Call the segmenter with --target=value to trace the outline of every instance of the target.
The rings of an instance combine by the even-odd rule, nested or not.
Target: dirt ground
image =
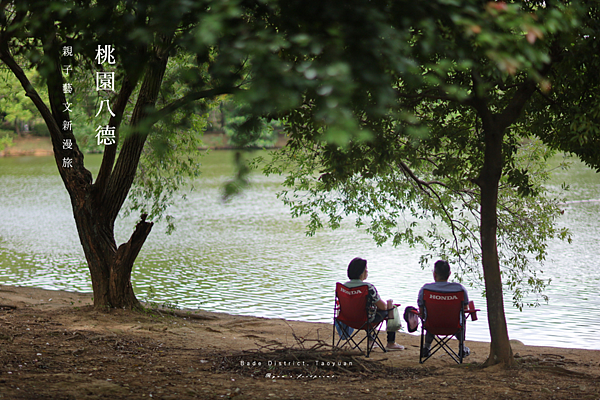
[[[167,315],[170,309],[157,313],[116,310],[104,312],[92,310],[90,294],[7,286],[0,286],[0,399],[228,399],[324,399],[353,398],[442,399],[600,399],[600,351],[527,346],[515,341],[512,346],[519,362],[516,368],[482,367],[488,353],[489,343],[466,341],[472,352],[463,365],[456,365],[447,355],[438,353],[424,364],[418,362],[419,337],[400,333],[396,341],[406,346],[406,350],[386,353],[376,349],[368,359],[354,351],[332,352],[330,347],[332,328],[329,324],[308,323],[205,312],[179,312],[180,316]]]

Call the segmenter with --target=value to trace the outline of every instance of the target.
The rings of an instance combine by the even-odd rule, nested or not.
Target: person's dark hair
[[[437,276],[440,280],[446,280],[449,278],[450,274],[450,267],[448,262],[444,260],[439,260],[435,263],[434,267],[434,271]]]
[[[349,280],[350,279],[359,279],[359,278],[365,270],[367,265],[367,261],[364,259],[357,257],[356,257],[349,263],[347,272]]]

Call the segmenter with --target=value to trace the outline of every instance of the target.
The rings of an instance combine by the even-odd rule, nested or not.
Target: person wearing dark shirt
[[[454,282],[447,282],[451,273],[449,263],[443,260],[439,260],[435,263],[433,272],[434,282],[426,284],[420,289],[418,296],[418,305],[421,310],[425,304],[423,298],[424,289],[445,293],[461,291],[461,289],[464,293],[464,299],[463,306],[469,305],[468,292],[462,284]],[[425,338],[424,358],[428,356],[434,337],[434,335],[427,332]],[[463,352],[464,356],[468,356],[470,353],[470,349],[464,345]],[[458,335],[462,334],[462,328]]]

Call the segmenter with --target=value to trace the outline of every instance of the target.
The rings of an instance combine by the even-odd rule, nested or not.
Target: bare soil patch
[[[13,145],[0,152],[0,157],[5,156],[46,156],[53,155],[52,145],[49,137],[38,137],[27,135],[28,136],[17,137],[13,139]]]
[[[489,343],[466,341],[472,352],[465,365],[457,365],[446,355],[437,355],[422,365],[418,363],[418,337],[399,333],[397,341],[408,350],[385,353],[376,349],[368,359],[355,352],[330,350],[332,325],[249,317],[199,311],[172,316],[166,310],[159,313],[145,313],[116,310],[102,312],[91,309],[91,294],[75,293],[18,287],[0,286],[0,399],[227,399],[330,399],[347,398],[450,399],[454,398],[491,399],[600,399],[600,351],[527,346],[514,342],[513,349],[518,356],[519,365],[511,369],[481,367],[488,353]]]

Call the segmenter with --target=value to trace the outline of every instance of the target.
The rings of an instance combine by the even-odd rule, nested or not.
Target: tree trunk
[[[90,213],[87,208],[75,210],[75,218],[80,240],[84,250],[91,276],[94,296],[94,307],[99,309],[118,308],[125,308],[129,309],[139,307],[139,302],[134,294],[131,282],[131,274],[134,262],[152,228],[153,223],[145,221],[147,215],[142,215],[142,220],[137,224],[136,228],[129,241],[123,244],[117,249],[114,237],[114,229],[112,224],[106,224],[98,211]]]
[[[484,274],[489,328],[491,339],[489,359],[485,361],[487,365],[501,364],[514,365],[514,359],[509,340],[504,309],[503,290],[497,246],[497,211],[498,189],[503,167],[502,144],[504,133],[504,128],[498,127],[493,118],[484,119],[485,150],[483,166],[478,181],[481,191],[480,207],[481,217],[480,235],[482,250],[482,261]]]
[[[131,282],[131,274],[134,262],[151,230],[154,223],[146,222],[147,215],[143,214],[129,241],[117,247],[114,235],[114,223],[132,185],[142,151],[148,134],[148,130],[133,133],[124,140],[116,165],[112,168],[115,152],[115,148],[107,149],[103,158],[103,164],[96,183],[87,186],[88,190],[75,189],[69,191],[72,197],[73,209],[79,235],[90,270],[94,294],[94,307],[99,309],[114,308],[139,308],[139,302],[134,294]],[[163,49],[159,49],[151,58],[131,118],[130,125],[137,128],[155,105],[167,65],[168,55]],[[125,106],[128,98],[134,88],[128,81],[122,88],[115,108],[120,112]],[[68,176],[65,180],[67,188],[71,187]],[[112,118],[111,123],[118,125]]]
[[[479,176],[475,181],[481,190],[480,207],[480,236],[482,251],[482,260],[486,292],[486,300],[488,311],[488,322],[491,340],[489,357],[485,365],[504,364],[508,366],[514,365],[514,359],[509,340],[504,309],[503,290],[497,244],[497,209],[499,185],[503,170],[504,164],[502,149],[503,141],[506,129],[518,119],[525,105],[529,100],[536,89],[536,84],[531,81],[524,82],[515,92],[505,108],[501,113],[493,113],[490,109],[487,99],[480,89],[481,78],[473,74],[473,85],[475,96],[471,102],[482,121],[484,140],[484,162]]]
[[[133,264],[152,228],[153,222],[146,222],[147,214],[141,215],[141,220],[136,226],[136,228],[129,241],[119,246],[116,253],[114,260],[110,267],[109,296],[111,304],[117,304],[121,307],[129,308],[138,307],[139,303],[133,291],[131,280],[131,273]]]

